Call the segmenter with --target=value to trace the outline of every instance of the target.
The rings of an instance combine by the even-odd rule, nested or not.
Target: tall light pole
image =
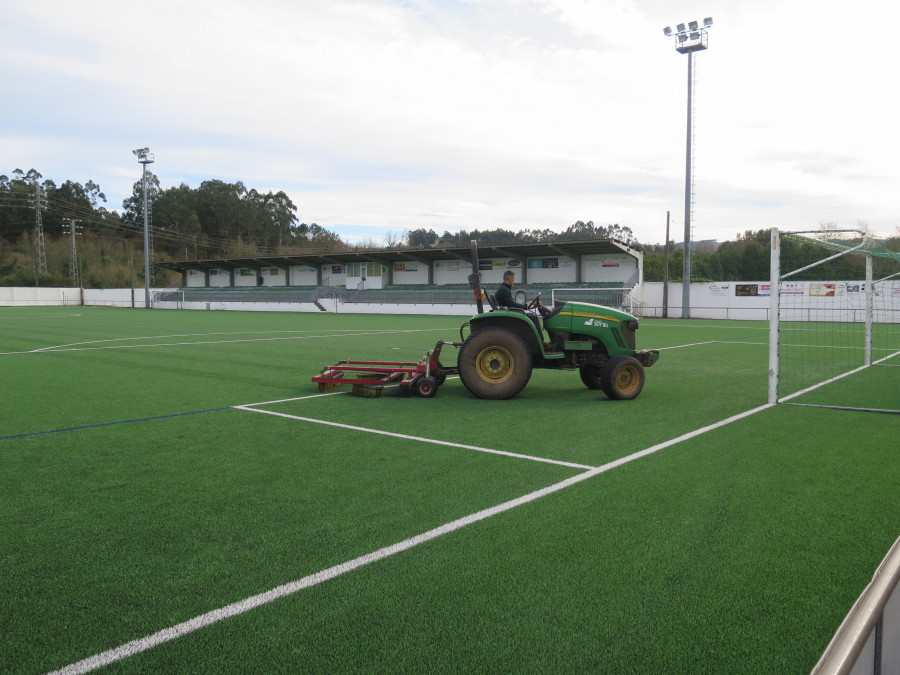
[[[147,165],[155,161],[154,154],[149,152],[149,148],[141,148],[133,150],[133,154],[137,156],[139,163],[143,164],[142,177],[143,209],[144,227],[144,266],[145,288],[145,308],[151,308],[150,293],[150,263],[149,240],[149,222],[148,199],[147,174]]]
[[[684,221],[684,254],[682,304],[682,318],[690,318],[691,242],[691,221],[693,206],[693,177],[692,173],[693,155],[693,62],[694,52],[708,49],[708,35],[706,29],[712,26],[712,17],[704,18],[702,28],[697,21],[678,24],[674,30],[670,27],[664,28],[664,34],[668,37],[675,36],[677,52],[688,55],[687,117],[686,164]]]

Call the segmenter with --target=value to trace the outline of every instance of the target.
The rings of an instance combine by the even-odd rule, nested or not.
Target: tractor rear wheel
[[[532,356],[524,340],[516,334],[503,328],[490,328],[471,334],[460,349],[458,360],[458,365],[460,378],[467,389],[478,398],[499,400],[512,398],[522,390],[530,378],[533,365]]]
[[[584,385],[590,389],[601,389],[601,380],[600,375],[601,371],[601,367],[595,364],[590,363],[586,363],[579,368],[580,377]]]
[[[630,400],[636,398],[643,388],[645,377],[644,369],[640,362],[632,356],[619,355],[611,358],[606,362],[600,372],[601,388],[609,398],[617,400]]]

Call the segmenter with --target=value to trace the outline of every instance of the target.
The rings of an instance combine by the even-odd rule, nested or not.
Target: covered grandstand
[[[343,303],[402,303],[453,304],[471,302],[471,294],[467,282],[473,263],[471,249],[464,247],[381,249],[351,250],[339,252],[161,262],[153,264],[181,273],[180,296],[184,301],[217,302],[316,302],[324,298],[340,297]],[[511,269],[517,273],[517,289],[551,291],[555,288],[589,288],[603,291],[602,304],[623,305],[625,297],[643,281],[643,257],[641,252],[616,239],[479,247],[479,266],[484,286],[500,284],[504,270]]]

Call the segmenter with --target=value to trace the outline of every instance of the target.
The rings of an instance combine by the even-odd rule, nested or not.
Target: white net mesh
[[[785,233],[781,240],[780,308],[778,314],[778,398],[782,402],[853,409],[900,412],[900,253],[888,247],[893,241],[853,232],[828,231],[815,233]]]

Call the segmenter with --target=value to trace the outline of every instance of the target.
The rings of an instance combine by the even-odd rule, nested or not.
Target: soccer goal
[[[151,306],[155,307],[160,303],[174,303],[176,309],[184,309],[185,294],[184,290],[178,289],[176,290],[168,289],[160,291],[154,291],[151,296]]]
[[[854,410],[900,413],[900,251],[890,250],[886,240],[856,230],[783,233],[773,229],[771,244],[771,296],[769,374],[769,402]]]

